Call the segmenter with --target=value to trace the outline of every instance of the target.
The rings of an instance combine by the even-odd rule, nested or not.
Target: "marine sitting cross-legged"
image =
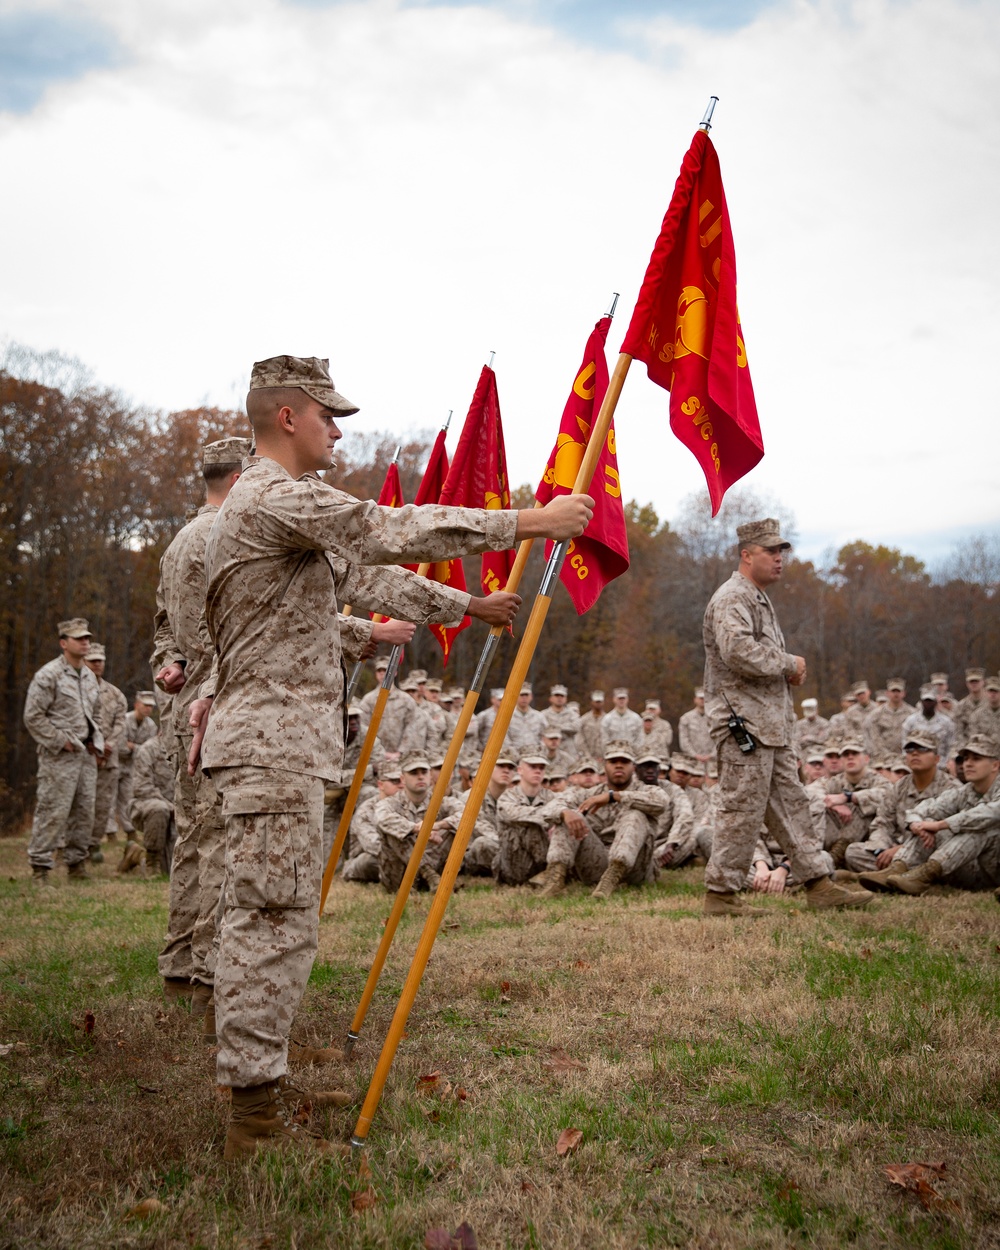
[[[336,778],[343,752],[344,680],[337,598],[363,610],[384,610],[381,580],[367,566],[443,560],[493,549],[508,549],[524,538],[567,539],[581,534],[592,516],[593,501],[586,495],[559,496],[543,508],[516,512],[439,506],[387,508],[359,500],[320,481],[341,435],[336,420],[358,410],[334,389],[325,360],[281,355],[255,364],[246,405],[257,447],[220,510],[206,546],[207,620],[219,661],[211,715],[204,699],[192,704],[193,758],[203,742],[203,764],[221,794],[226,828],[225,901],[215,979],[219,1084],[232,1087],[232,1113],[225,1151],[228,1160],[254,1153],[258,1140],[273,1137],[321,1143],[300,1121],[302,1101],[286,1076],[288,1036],[317,951],[324,783]],[[520,600],[502,591],[480,600],[394,569],[411,596],[414,621],[452,623],[466,613],[503,625],[512,619]]]

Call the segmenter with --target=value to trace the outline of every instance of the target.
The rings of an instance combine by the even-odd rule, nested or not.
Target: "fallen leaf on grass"
[[[156,1198],[149,1198],[142,1201],[128,1211],[125,1216],[126,1219],[145,1219],[168,1210],[166,1205]]]
[[[14,1048],[14,1043],[0,1045],[0,1057],[4,1057],[11,1053]]]
[[[562,1131],[557,1139],[556,1148],[557,1155],[563,1157],[575,1151],[582,1142],[583,1133],[580,1129],[568,1128]]]
[[[440,1071],[436,1071],[418,1077],[417,1086],[418,1092],[427,1092],[434,1089],[439,1085],[441,1075]]]
[[[84,1033],[88,1035],[93,1033],[96,1021],[94,1013],[90,1011],[87,1011],[84,1018]]]
[[[555,1072],[560,1072],[574,1070],[586,1070],[586,1064],[572,1057],[562,1048],[553,1048],[550,1052],[550,1057],[544,1064]]]
[[[461,927],[458,921],[446,923],[444,927],[449,930],[457,930]]]
[[[501,992],[504,994],[509,994],[511,989],[511,982],[506,980],[501,982]]]
[[[591,966],[587,961],[577,959],[579,960],[574,961],[573,966],[574,970],[580,971],[589,970]]]
[[[352,1197],[351,1202],[352,1212],[358,1214],[372,1209],[377,1204],[377,1192],[370,1186],[365,1189],[356,1193]]]
[[[959,1206],[955,1201],[942,1198],[932,1183],[946,1173],[946,1162],[941,1162],[885,1165],[884,1170],[890,1183],[900,1186],[904,1190],[915,1193],[924,1209],[951,1210],[958,1210]]]
[[[446,1228],[440,1227],[426,1230],[424,1244],[425,1250],[454,1250],[455,1243],[450,1233]]]
[[[368,1161],[367,1152],[363,1151],[360,1160],[358,1167],[358,1177],[362,1179],[367,1179],[371,1177],[371,1169]]]
[[[466,1101],[469,1095],[467,1090],[461,1086],[455,1088],[455,1096],[458,1101]]]
[[[522,1180],[520,1188],[522,1193],[536,1192],[536,1186],[531,1182],[527,1180]]]

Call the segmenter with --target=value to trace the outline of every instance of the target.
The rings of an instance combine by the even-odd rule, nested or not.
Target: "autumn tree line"
[[[204,497],[198,449],[213,438],[249,432],[245,413],[208,408],[165,413],[139,409],[115,392],[92,385],[79,363],[9,347],[0,367],[0,633],[0,830],[20,828],[32,802],[36,750],[21,721],[25,696],[33,672],[59,652],[54,626],[67,616],[85,616],[108,651],[106,677],[132,697],[151,685],[149,660],[159,559],[171,539]],[[793,558],[774,596],[789,646],[809,660],[809,682],[800,694],[816,696],[825,715],[837,709],[840,694],[854,679],[865,677],[875,686],[891,675],[905,676],[912,695],[932,670],[948,671],[959,694],[966,664],[984,664],[992,674],[1000,668],[1000,541],[987,535],[961,543],[934,576],[914,556],[859,540],[842,547],[823,567]],[[795,521],[779,503],[744,490],[731,492],[716,520],[711,520],[706,496],[692,496],[672,523],[661,520],[650,505],[625,506],[632,568],[581,618],[560,586],[530,672],[542,701],[549,685],[561,680],[584,705],[592,688],[630,687],[634,706],[655,695],[672,723],[687,709],[702,673],[701,619],[708,597],[734,568],[734,526],[757,515],[777,515],[792,535]],[[345,436],[332,477],[337,485],[360,498],[376,498],[398,439],[394,434],[371,432]],[[468,686],[485,638],[485,626],[478,621],[457,637],[445,674],[439,647],[424,629],[407,649],[406,663]],[[398,462],[405,499],[414,498],[435,432],[422,430],[402,445]],[[504,638],[488,684],[501,686],[514,658],[516,639]],[[531,557],[521,590],[534,594],[545,556],[540,544]],[[465,561],[467,585],[478,586],[479,559]],[[515,493],[514,505],[531,506],[533,485]]]

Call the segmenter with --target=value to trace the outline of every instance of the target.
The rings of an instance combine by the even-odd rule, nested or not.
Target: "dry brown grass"
[[[467,889],[452,903],[369,1140],[367,1177],[353,1165],[269,1152],[247,1167],[228,1169],[220,1162],[227,1108],[193,1021],[161,1002],[154,958],[165,923],[165,882],[117,882],[106,864],[98,881],[39,905],[27,880],[23,841],[1,841],[0,1043],[15,1045],[0,1061],[4,1100],[0,1120],[0,1247],[420,1247],[427,1227],[471,1223],[482,1247],[569,1247],[1000,1246],[1000,1061],[995,1032],[1000,1006],[1000,910],[991,897],[942,893],[919,900],[881,898],[864,915],[809,915],[791,900],[770,903],[774,915],[757,922],[703,921],[697,871],[673,874],[659,887],[619,893],[605,906],[576,891],[546,904],[519,891]],[[321,930],[320,953],[296,1032],[302,1039],[326,1044],[343,1037],[389,902],[378,890],[337,884]],[[423,898],[409,908],[350,1069],[332,1075],[362,1096],[428,906]],[[943,1159],[948,1167],[937,1188],[948,1206],[932,1209],[886,1183],[886,1164]],[[324,1121],[329,1136],[348,1139],[356,1106]],[[567,1126],[584,1132],[579,1149],[561,1159],[555,1141]],[[131,1207],[156,1197],[166,1209],[146,1219],[126,1217]],[[351,1198],[370,1188],[375,1203],[355,1214]],[[440,1072],[435,1086],[420,1088],[420,1076]]]

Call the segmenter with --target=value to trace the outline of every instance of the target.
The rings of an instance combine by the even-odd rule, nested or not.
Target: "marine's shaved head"
[[[300,410],[311,402],[305,392],[299,387],[264,387],[250,390],[247,396],[246,405],[247,414],[254,432],[258,439],[275,430],[277,413],[284,407]]]

